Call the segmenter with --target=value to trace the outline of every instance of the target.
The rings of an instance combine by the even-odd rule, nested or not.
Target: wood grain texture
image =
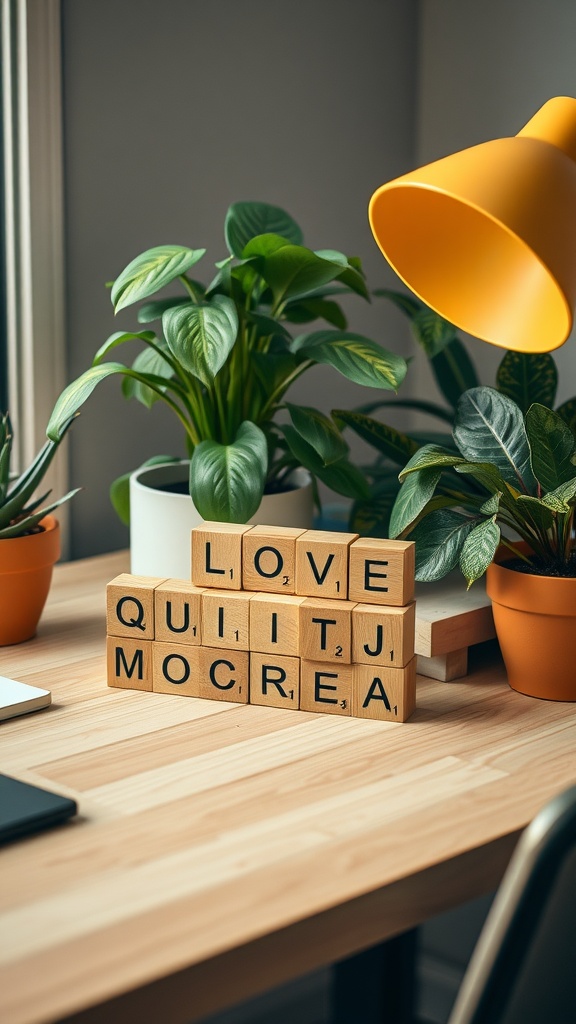
[[[105,590],[107,581],[127,568],[127,555],[115,555],[59,566],[37,638],[2,652],[2,674],[52,690],[51,708],[0,724],[2,771],[76,798],[81,812],[75,822],[0,850],[0,1013],[1,1024],[46,1024],[72,1016],[77,1023],[184,1024],[298,974],[352,953],[496,886],[518,833],[550,797],[575,781],[576,705],[538,701],[510,691],[495,648],[472,650],[469,677],[453,686],[419,677],[417,709],[406,724],[173,696],[106,687]]]
[[[169,579],[154,589],[155,633],[155,640],[181,643],[189,645],[198,645],[202,642],[201,637],[201,595],[204,589],[193,586],[189,581]]]
[[[353,533],[335,532],[316,530],[308,530],[296,540],[296,591],[298,595],[341,600],[346,600],[348,595],[348,562],[350,545],[359,536]]]
[[[414,599],[415,542],[372,538],[358,538],[350,547],[348,595],[349,599],[356,602],[370,604],[385,604],[393,606],[403,606],[408,604]]]
[[[200,587],[209,587],[236,591],[242,589],[242,538],[252,527],[244,525],[212,522],[206,522],[194,527],[191,533],[191,576],[193,584]]]
[[[300,606],[299,612],[300,626],[300,656],[310,661],[332,662],[336,664],[350,664],[352,660],[352,610],[355,606],[353,602],[307,598]]]
[[[417,654],[429,658],[459,650],[495,638],[495,633],[491,602],[486,594],[484,582],[478,580],[468,592],[462,574],[458,573],[434,584],[418,584],[416,588],[416,611],[415,650]]]
[[[250,652],[250,700],[252,704],[295,710],[299,709],[300,691],[300,658]]]
[[[289,527],[255,526],[243,537],[243,589],[254,591],[291,594],[295,594],[295,543],[297,538],[303,534],[306,530]]]
[[[254,594],[250,602],[250,650],[265,653],[297,656],[299,652],[299,607],[306,598],[287,595]]]
[[[413,602],[405,607],[397,608],[384,608],[376,605],[356,604],[352,612],[352,662],[370,665],[380,665],[390,667],[403,667],[414,657],[415,603]]]

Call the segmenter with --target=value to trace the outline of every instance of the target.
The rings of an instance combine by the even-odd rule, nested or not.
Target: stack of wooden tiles
[[[353,534],[275,527],[205,523],[192,530],[192,581],[121,575],[108,584],[107,605],[108,685],[167,693],[382,720],[405,721],[415,708],[415,662],[414,545],[410,542],[361,538]]]

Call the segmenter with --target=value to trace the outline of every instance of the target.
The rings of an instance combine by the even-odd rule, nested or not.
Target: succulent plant
[[[34,532],[42,519],[60,505],[69,500],[79,489],[74,489],[61,498],[46,505],[44,503],[50,494],[50,490],[38,497],[34,495],[72,421],[71,417],[57,441],[47,441],[27,468],[17,479],[11,480],[10,468],[14,436],[9,415],[0,413],[0,539],[20,537]]]

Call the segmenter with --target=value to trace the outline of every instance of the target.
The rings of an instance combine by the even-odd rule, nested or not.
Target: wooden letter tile
[[[312,661],[350,664],[352,660],[352,610],[355,606],[353,602],[307,598],[302,603],[299,611],[300,633],[300,656],[308,660]]]
[[[373,667],[362,665],[354,665],[353,702],[352,713],[354,717],[401,722],[406,721],[414,710],[416,693],[416,657],[413,657],[407,666],[400,668]]]
[[[301,665],[300,700],[300,710],[349,716],[351,712],[354,668],[350,665],[338,665],[302,660]]]
[[[190,645],[201,645],[201,595],[204,589],[193,586],[190,582],[176,579],[169,579],[154,590],[155,615],[155,639],[166,642]]]
[[[154,589],[165,581],[165,578],[138,576],[125,573],[114,578],[107,586],[107,634],[111,636],[139,638],[137,640],[151,640],[155,639],[154,618]]]
[[[152,660],[153,642],[149,640],[137,640],[121,637],[107,636],[107,686],[150,691],[153,687],[153,673]]]
[[[286,594],[295,594],[295,542],[305,531],[301,529],[286,527],[255,526],[243,537],[243,588],[248,590]]]
[[[363,603],[402,606],[411,602],[414,597],[414,574],[415,546],[413,542],[373,538],[362,538],[355,541],[350,547],[349,578],[348,593],[349,599]]]
[[[355,604],[352,613],[352,662],[378,666],[403,667],[411,660],[414,654],[415,614],[415,602],[403,607],[387,607],[363,604]]]
[[[200,675],[200,696],[204,698],[243,703],[248,703],[249,697],[249,655],[247,651],[223,650],[200,646],[199,651]]]
[[[235,592],[212,590],[207,589],[201,594],[202,610],[202,642],[205,646],[249,651],[249,612],[252,593],[243,591]]]
[[[176,693],[182,695],[196,697],[200,697],[200,648],[196,646],[189,646],[171,643],[165,643],[156,641],[153,646],[153,692]]]
[[[297,656],[299,652],[299,608],[306,598],[288,595],[271,595],[263,593],[253,595],[250,604],[250,650],[277,655]]]
[[[281,708],[299,709],[300,674],[300,659],[296,657],[276,656],[250,652],[250,703]]]
[[[349,546],[358,538],[358,534],[309,530],[296,539],[296,591],[298,595],[346,600],[348,596],[348,560]]]
[[[242,537],[253,527],[245,525],[210,522],[205,522],[194,528],[191,537],[191,575],[193,584],[199,587],[214,587],[227,590],[240,590],[242,586]]]

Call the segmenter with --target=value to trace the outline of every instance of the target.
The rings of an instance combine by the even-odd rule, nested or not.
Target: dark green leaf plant
[[[353,411],[335,410],[332,415],[341,428],[348,427],[353,430],[378,452],[375,460],[362,468],[370,483],[370,499],[359,499],[353,504],[350,527],[365,535],[388,536],[390,517],[399,489],[398,472],[424,443],[440,444],[449,448],[453,447],[452,430],[461,395],[481,384],[475,367],[455,327],[415,297],[399,291],[380,289],[373,293],[390,301],[408,317],[415,340],[428,359],[442,402],[416,398],[382,397]],[[534,403],[555,409],[558,373],[554,358],[548,353],[535,354],[506,351],[497,370],[494,389],[516,403],[524,415]],[[374,413],[389,412],[394,409],[411,409],[427,416],[432,424],[427,431],[403,432],[375,417]],[[556,413],[572,432],[576,434],[576,397],[556,406]],[[442,488],[453,489],[458,482],[453,471],[443,474],[437,489],[437,500],[441,499]],[[470,489],[480,490],[471,478]]]
[[[64,424],[57,440],[48,440],[27,469],[18,476],[11,473],[14,436],[10,418],[7,413],[1,413],[0,418],[0,540],[21,537],[38,531],[40,522],[43,518],[76,494],[78,489],[74,489],[61,498],[45,504],[51,492],[47,491],[38,497],[36,493],[72,420],[68,419]]]
[[[515,401],[496,389],[480,386],[465,391],[457,402],[451,447],[426,443],[415,452],[399,475],[403,482],[392,509],[389,534],[393,537],[408,537],[416,542],[416,578],[420,581],[435,581],[459,566],[469,586],[484,574],[501,544],[527,565],[527,569],[552,575],[574,575],[574,512],[576,505],[576,439],[573,431],[561,416],[540,402],[533,402],[525,413]],[[527,543],[529,553],[518,547],[518,539]]]
[[[95,355],[92,366],[62,393],[48,427],[48,437],[57,441],[66,423],[105,377],[121,375],[124,395],[150,407],[163,400],[181,424],[190,461],[190,493],[201,515],[207,519],[245,523],[255,512],[265,491],[282,489],[296,466],[302,465],[334,491],[355,499],[369,497],[366,478],[348,458],[348,446],[333,419],[316,409],[286,401],[286,394],[296,380],[319,363],[366,387],[396,391],[405,377],[407,362],[379,344],[349,329],[339,299],[351,293],[370,300],[360,260],[330,249],[313,251],[304,246],[301,228],[283,209],[260,202],[237,202],[228,209],[223,230],[228,252],[208,284],[189,274],[206,251],[173,245],[156,246],[135,258],[113,283],[111,297],[115,312],[139,302],[138,320],[141,325],[158,324],[158,328],[113,333]],[[127,478],[113,485],[115,505],[127,518]],[[130,342],[139,342],[142,348],[131,363],[115,361],[116,352]],[[294,326],[322,320],[327,326],[294,336]],[[173,283],[180,285],[180,294],[156,295]]]

